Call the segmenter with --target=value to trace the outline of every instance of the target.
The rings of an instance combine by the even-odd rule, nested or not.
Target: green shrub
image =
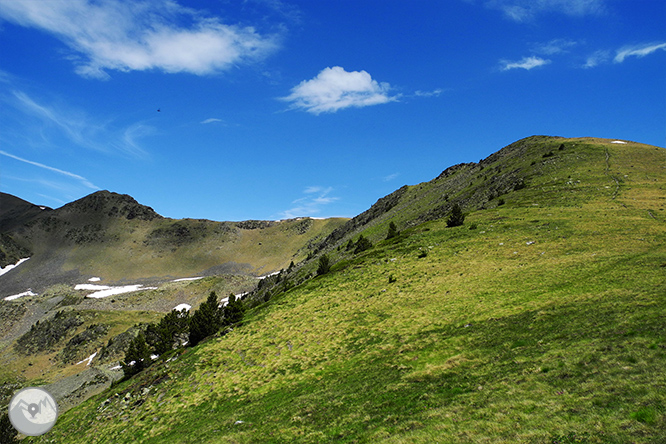
[[[396,226],[394,222],[392,220],[389,225],[387,234],[386,239],[390,239],[395,237],[398,233],[397,227]]]
[[[462,226],[464,222],[465,217],[458,203],[454,203],[452,208],[451,213],[446,223],[448,227],[453,227]]]
[[[362,235],[361,235],[356,243],[356,248],[355,246],[354,254],[357,254],[361,252],[369,249],[373,246],[370,240],[369,240]]]

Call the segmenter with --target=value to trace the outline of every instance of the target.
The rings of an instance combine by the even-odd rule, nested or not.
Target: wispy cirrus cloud
[[[397,100],[398,96],[390,96],[391,87],[388,83],[375,81],[367,71],[353,71],[349,72],[339,66],[325,68],[313,79],[303,81],[293,88],[290,95],[280,99],[291,103],[290,109],[301,109],[316,115],[327,112],[333,112],[352,107],[364,107],[388,103]]]
[[[549,13],[558,13],[575,17],[580,17],[588,15],[597,15],[603,13],[606,8],[604,0],[488,0],[484,2],[486,7],[502,11],[505,17],[513,21],[520,22],[529,22],[541,15]]]
[[[572,40],[566,39],[553,39],[548,42],[544,43],[538,43],[532,45],[532,51],[537,54],[549,55],[563,54],[569,52],[571,47],[572,48],[578,45],[578,42]]]
[[[57,145],[61,136],[78,147],[106,153],[114,153],[137,158],[145,157],[148,153],[142,148],[140,140],[154,132],[154,128],[149,125],[139,122],[126,126],[115,126],[108,122],[99,122],[89,116],[84,112],[62,104],[47,103],[45,99],[39,99],[23,91],[13,89],[10,94],[4,96],[1,101],[4,109],[16,123],[10,127],[8,123],[0,124],[3,134],[3,142],[15,145],[21,143],[17,140],[9,141],[12,133],[24,143],[37,144]]]
[[[211,74],[265,57],[279,47],[279,37],[275,35],[263,36],[252,27],[223,24],[218,17],[206,17],[201,12],[180,6],[174,1],[145,0],[141,1],[109,0],[102,2],[94,2],[87,0],[28,0],[14,1],[0,1],[0,17],[25,27],[37,28],[52,34],[68,46],[73,52],[70,58],[76,63],[76,72],[82,76],[103,79],[109,79],[108,70],[127,71],[156,69],[169,73],[186,72],[197,75]]]
[[[280,213],[280,217],[285,219],[299,217],[314,216],[321,213],[322,207],[337,201],[341,199],[330,195],[333,191],[333,187],[309,186],[303,192],[304,196],[295,200],[292,202],[295,206]]]
[[[505,71],[515,69],[521,69],[530,70],[551,63],[551,61],[549,60],[534,56],[525,57],[518,61],[500,60],[500,70]]]
[[[631,57],[642,58],[657,52],[661,50],[666,51],[666,42],[658,42],[656,43],[647,43],[623,46],[615,51],[615,57],[612,57],[612,51],[608,50],[598,50],[587,57],[586,62],[583,66],[583,68],[591,68],[611,62],[611,60],[616,64],[624,63],[626,59]]]
[[[223,122],[223,120],[218,118],[209,118],[199,122],[202,124],[218,123]]]
[[[100,188],[93,184],[87,179],[79,175],[34,161],[28,160],[1,150],[0,151],[0,155],[34,166],[69,177],[78,181],[84,186],[91,189],[95,190],[99,190]]]
[[[662,43],[653,43],[625,46],[617,50],[614,60],[615,63],[622,63],[628,57],[636,57],[641,58],[660,50],[666,50],[666,42]]]
[[[604,50],[599,50],[594,52],[594,53],[587,57],[586,62],[583,66],[583,68],[592,68],[605,63],[609,61],[611,57],[610,51]]]

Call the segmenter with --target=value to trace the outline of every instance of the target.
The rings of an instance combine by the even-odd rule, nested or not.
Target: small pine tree
[[[465,217],[458,203],[454,203],[451,213],[447,221],[447,227],[453,227],[462,226],[464,222]]]
[[[173,349],[173,345],[181,340],[179,338],[187,333],[189,328],[189,314],[186,310],[180,311],[173,310],[163,317],[158,324],[150,324],[146,331],[146,341],[152,348],[155,353],[160,355]]]
[[[190,320],[189,344],[193,346],[196,345],[203,339],[216,333],[221,328],[221,311],[219,308],[219,303],[215,292],[212,291],[206,301],[201,304],[198,310],[195,311]]]
[[[146,342],[143,332],[140,332],[131,342],[126,353],[124,361],[121,363],[125,377],[129,377],[136,374],[149,367],[152,363],[150,350]]]
[[[373,247],[371,241],[366,238],[362,235],[361,235],[356,243],[356,247],[353,254],[357,254],[361,252],[369,249]]]
[[[354,244],[352,240],[350,239],[346,246],[346,250],[348,251],[352,249],[354,246]]]
[[[389,225],[386,239],[390,239],[396,236],[397,236],[398,232],[396,225],[392,220]]]
[[[243,318],[245,307],[242,301],[238,299],[232,294],[230,294],[227,305],[223,309],[223,325],[227,326],[236,324],[240,322]]]
[[[328,256],[329,255],[324,254],[319,258],[319,262],[317,271],[317,275],[322,275],[327,274],[330,270],[330,260]]]

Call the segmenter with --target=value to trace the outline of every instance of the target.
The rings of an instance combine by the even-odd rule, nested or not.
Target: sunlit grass
[[[580,192],[568,195],[567,177],[551,179],[508,195],[504,206],[469,213],[465,226],[449,229],[441,219],[406,231],[398,241],[377,241],[374,248],[275,298],[248,313],[244,325],[184,353],[174,362],[157,364],[141,375],[64,415],[46,439],[53,442],[238,443],[270,442],[505,443],[589,442],[594,443],[650,443],[666,441],[666,374],[665,225],[647,214],[646,206],[658,206],[662,196],[655,188],[635,201],[631,190],[622,187],[616,200],[607,184],[604,150],[586,153],[597,159],[595,174],[579,173],[589,181]],[[608,146],[614,167],[621,174],[633,165],[620,154],[631,146]],[[119,401],[127,390],[146,402],[123,408]],[[642,167],[663,182],[666,174],[647,161]],[[117,394],[109,409],[99,409],[101,401]],[[149,394],[139,397],[142,387],[151,387]],[[570,201],[558,206],[563,192]],[[164,373],[169,380],[155,382]]]

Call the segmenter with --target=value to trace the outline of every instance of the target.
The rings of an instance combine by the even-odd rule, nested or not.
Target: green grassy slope
[[[511,181],[526,177],[526,188],[500,192],[505,204],[475,198],[474,185],[449,192],[466,202],[467,218],[463,227],[447,228],[443,218],[408,228],[396,240],[380,241],[384,228],[379,222],[364,231],[375,240],[375,247],[352,258],[328,246],[337,263],[329,274],[314,278],[252,310],[241,328],[181,353],[175,361],[160,363],[61,416],[51,433],[29,442],[146,443],[366,442],[370,443],[527,442],[541,443],[572,442],[652,443],[666,441],[666,284],[665,149],[631,143],[620,145],[601,139],[542,139],[527,152],[491,167],[514,171]],[[426,192],[437,185],[437,181],[409,188],[406,193]],[[429,210],[442,204],[402,203]],[[480,187],[485,180],[474,175]]]

